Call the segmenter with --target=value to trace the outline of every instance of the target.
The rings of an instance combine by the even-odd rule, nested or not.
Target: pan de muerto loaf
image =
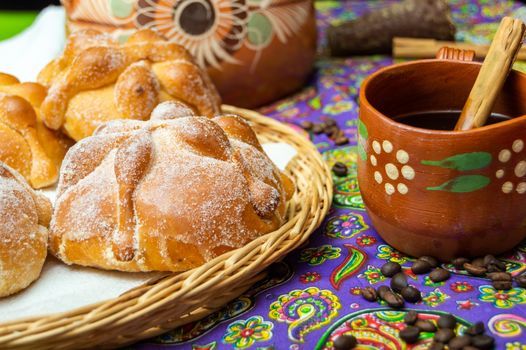
[[[157,103],[168,100],[178,100],[188,105],[199,115],[211,117],[220,112],[220,98],[207,73],[196,64],[190,54],[181,46],[172,42],[168,42],[150,30],[142,30],[132,34],[124,44],[120,44],[106,34],[93,30],[74,32],[69,38],[62,56],[49,63],[39,74],[38,81],[49,88],[49,92],[42,105],[42,115],[45,125],[56,130],[62,127],[73,139],[78,140],[90,136],[97,127],[106,122],[117,119],[126,119],[147,120]]]
[[[48,199],[37,193],[30,187],[22,176],[13,169],[0,162],[0,297],[6,296],[22,290],[39,277],[47,253],[48,227],[51,215],[51,204]]]
[[[251,127],[239,116],[225,115],[212,118],[187,116],[192,111],[176,102],[165,102],[157,107],[149,121],[124,120],[112,121],[98,129],[94,134],[73,146],[65,157],[59,182],[56,204],[50,229],[50,251],[66,263],[127,271],[183,271],[200,265],[229,250],[240,247],[257,237],[277,229],[285,220],[286,201],[292,195],[294,186],[288,178],[277,169],[262,149]]]
[[[73,143],[58,131],[47,129],[39,118],[39,107],[46,94],[46,88],[36,83],[20,83],[15,77],[0,72],[0,160],[20,173],[29,182],[32,187],[37,188],[48,186],[56,182],[62,160],[68,148]]]

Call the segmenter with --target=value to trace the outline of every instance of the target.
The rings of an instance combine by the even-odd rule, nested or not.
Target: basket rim
[[[66,348],[80,335],[93,337],[93,331],[102,329],[111,324],[116,329],[124,328],[134,322],[155,314],[163,314],[163,308],[168,309],[176,305],[179,299],[192,298],[209,294],[211,287],[241,281],[245,277],[250,281],[261,276],[261,271],[273,261],[277,261],[307,240],[311,233],[319,226],[329,210],[333,193],[331,172],[316,148],[309,140],[287,125],[253,111],[226,105],[222,105],[223,112],[239,114],[253,124],[254,129],[263,128],[269,129],[268,133],[256,132],[258,138],[273,137],[294,147],[297,153],[287,166],[286,173],[293,162],[298,159],[298,166],[308,172],[312,166],[318,171],[311,170],[312,183],[317,185],[316,190],[304,191],[296,183],[296,192],[287,207],[288,220],[277,230],[256,238],[242,247],[225,253],[202,265],[191,270],[179,273],[163,273],[127,291],[116,297],[63,312],[14,320],[0,324],[0,347],[5,348],[16,348],[32,346],[39,348]],[[191,321],[192,313],[207,306],[198,306],[179,314],[175,321],[166,320],[155,326],[144,329],[133,339],[114,340],[109,346],[119,346],[162,333],[175,326]],[[302,203],[293,201],[296,197],[303,200],[305,196],[310,202]],[[109,345],[104,342],[93,342],[85,346]],[[132,313],[127,308],[136,308],[141,302],[141,308]],[[203,310],[209,314],[220,307]],[[164,293],[164,297],[154,299],[155,294]],[[243,285],[231,293],[238,293],[239,288],[249,287],[252,283],[247,286]],[[265,254],[257,254],[259,250],[264,250]],[[87,322],[93,316],[95,322]],[[226,282],[218,280],[225,276]],[[286,238],[292,242],[287,245]],[[304,184],[310,184],[310,178]],[[194,284],[196,288],[188,288]]]

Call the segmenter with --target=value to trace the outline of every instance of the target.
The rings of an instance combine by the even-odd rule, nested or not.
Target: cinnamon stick
[[[432,39],[411,38],[405,37],[395,37],[393,40],[393,57],[398,58],[434,58],[438,50],[443,47],[448,47],[456,49],[475,51],[476,57],[483,58],[487,55],[490,45],[485,45],[451,41],[444,41]],[[516,58],[519,60],[526,60],[526,47],[521,47]]]
[[[488,53],[480,70],[476,80],[455,127],[455,130],[467,130],[483,126],[486,122],[497,98],[516,58],[524,38],[526,27],[522,21],[505,16],[502,20],[491,44]]]

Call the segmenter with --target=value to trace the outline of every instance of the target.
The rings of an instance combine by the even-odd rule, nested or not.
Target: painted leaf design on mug
[[[436,191],[442,191],[460,193],[474,192],[487,186],[491,181],[487,176],[479,175],[462,175],[464,176],[459,176],[440,185],[435,187],[427,187],[427,190]]]
[[[368,131],[366,125],[360,120],[362,119],[358,119],[358,131],[359,137],[358,148],[358,152],[361,159],[365,161],[367,158],[367,156],[364,145],[368,138]]]
[[[492,157],[490,153],[486,152],[473,152],[469,153],[464,153],[455,155],[438,161],[432,160],[423,160],[420,162],[424,165],[434,166],[462,171],[467,171],[485,168],[491,163]]]

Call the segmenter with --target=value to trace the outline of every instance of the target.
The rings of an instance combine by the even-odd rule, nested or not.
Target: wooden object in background
[[[433,39],[399,37],[395,37],[393,40],[393,49],[392,53],[394,58],[433,58],[439,49],[446,46],[450,48],[464,50],[473,50],[478,58],[484,58],[489,50],[489,45],[484,45],[461,42],[449,41],[444,41]],[[526,60],[526,47],[522,47],[518,53],[517,60]]]
[[[400,3],[396,3],[368,13],[354,20],[338,25],[329,27],[327,33],[329,47],[332,56],[343,56],[377,54],[390,54],[392,50],[392,38],[398,36],[428,38],[433,38],[443,40],[453,40],[456,29],[451,19],[449,7],[444,0],[405,0]]]
[[[481,68],[476,80],[459,118],[454,130],[467,130],[480,127],[484,125],[491,112],[495,102],[510,71],[515,60],[524,38],[526,27],[521,20],[508,17],[504,17],[501,22],[489,49],[488,53]]]

